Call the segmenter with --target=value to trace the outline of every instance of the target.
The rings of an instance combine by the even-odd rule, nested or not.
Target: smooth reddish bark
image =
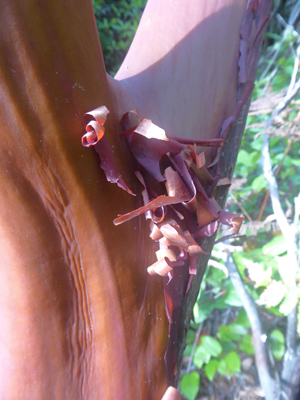
[[[115,80],[106,74],[90,0],[47,1],[29,0],[25,2],[6,0],[0,4],[0,136],[0,222],[1,271],[0,290],[1,345],[0,356],[0,398],[15,399],[161,399],[168,385],[164,357],[167,344],[168,328],[161,277],[147,275],[147,267],[154,262],[155,244],[150,240],[145,218],[140,217],[116,227],[112,222],[115,217],[142,205],[140,196],[134,197],[107,181],[94,151],[81,146],[81,137],[84,132],[82,120],[84,113],[104,104],[110,111],[105,127],[120,171],[131,190],[139,195],[142,187],[134,176],[134,162],[121,133],[120,120],[123,113],[134,107],[172,135],[200,138],[215,138],[219,136],[222,122],[234,112],[238,88],[239,31],[246,6],[246,0],[226,0],[214,1],[190,0],[188,8],[184,1],[151,0],[146,9],[136,39]],[[210,149],[206,156],[214,158]]]

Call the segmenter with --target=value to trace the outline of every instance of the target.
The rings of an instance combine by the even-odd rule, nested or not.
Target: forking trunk
[[[149,1],[135,40],[115,80],[106,74],[90,0],[41,2],[36,0],[23,2],[5,0],[0,6],[0,74],[1,90],[0,103],[1,121],[0,168],[1,184],[0,189],[1,303],[0,398],[9,399],[161,399],[168,385],[174,384],[176,371],[166,371],[164,357],[168,339],[168,320],[166,316],[162,277],[147,275],[147,267],[155,261],[154,254],[157,247],[149,237],[148,226],[143,216],[116,227],[112,222],[116,216],[141,206],[140,185],[134,174],[136,165],[121,132],[120,120],[124,113],[136,107],[144,117],[148,118],[174,136],[212,139],[220,136],[223,123],[234,115],[246,87],[250,87],[257,58],[255,54],[250,76],[242,82],[239,73],[241,42],[240,30],[248,3],[244,0],[223,0],[211,2],[199,0]],[[139,196],[134,197],[107,181],[94,151],[81,146],[81,136],[85,133],[82,121],[84,113],[104,104],[111,111],[104,126],[118,167],[130,189]],[[250,1],[248,6],[263,10],[260,21],[264,22],[270,5],[269,1]],[[260,26],[250,19],[251,42]],[[206,156],[208,163],[214,160],[216,149],[207,148]],[[176,346],[176,358],[180,352],[180,339]],[[236,157],[238,145],[234,146],[232,159]],[[192,288],[191,297],[195,296],[196,288]],[[240,120],[239,132],[244,128]],[[185,318],[181,315],[181,327]],[[179,337],[184,336],[182,327]]]

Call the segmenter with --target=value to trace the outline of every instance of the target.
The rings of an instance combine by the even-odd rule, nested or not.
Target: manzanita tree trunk
[[[121,133],[124,128],[119,124],[123,115],[136,107],[143,117],[150,119],[172,137],[213,140],[220,138],[228,141],[223,148],[205,147],[205,176],[202,195],[212,203],[213,196],[224,203],[224,187],[213,189],[221,178],[231,178],[252,88],[262,30],[267,20],[270,7],[270,0],[188,0],[150,0],[129,53],[114,80],[106,74],[90,0],[17,1],[5,0],[0,3],[0,131],[1,135],[0,150],[0,242],[1,250],[0,309],[1,328],[0,371],[0,399],[38,399],[161,399],[169,385],[176,385],[185,330],[207,256],[202,257],[197,276],[186,296],[189,277],[186,247],[181,280],[171,262],[175,277],[168,287],[166,277],[147,274],[147,267],[156,262],[157,243],[150,238],[148,222],[143,215],[117,226],[112,223],[119,214],[125,214],[143,205],[141,196],[142,186],[136,177],[137,163]],[[94,150],[82,147],[81,138],[84,133],[83,115],[100,106],[105,106],[109,111],[105,123],[105,139],[115,164],[104,165]],[[121,181],[111,170],[120,171],[123,181],[137,197],[106,180],[112,172],[113,181]],[[156,182],[148,191],[153,197],[162,184]],[[213,239],[212,235],[206,242],[200,241],[204,249],[210,249]],[[189,162],[201,151],[191,148]],[[213,220],[214,232],[220,218],[218,210]],[[165,294],[168,303],[169,321],[165,309]],[[233,218],[226,217],[229,224],[234,225]],[[101,153],[101,140],[96,146]],[[202,212],[198,204],[198,216]]]

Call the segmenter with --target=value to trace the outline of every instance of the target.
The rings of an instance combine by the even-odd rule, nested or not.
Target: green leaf
[[[220,374],[223,375],[230,375],[230,372],[227,367],[225,356],[223,357],[219,360],[219,361],[217,369]]]
[[[181,380],[180,386],[182,394],[189,400],[195,400],[197,396],[199,389],[200,382],[200,378],[199,374],[195,371],[190,373],[183,376]]]
[[[281,254],[287,251],[285,240],[282,234],[273,238],[272,240],[262,247],[263,253],[272,256],[276,256]]]
[[[271,347],[271,350],[274,356],[277,360],[281,360],[285,352],[285,340],[284,336],[280,330],[276,329],[274,330],[273,330],[269,336],[270,343]]]
[[[242,303],[230,280],[229,279],[226,283],[225,289],[226,291],[225,295],[223,297],[225,303],[230,306],[238,307],[242,306]]]
[[[270,284],[267,287],[262,293],[260,296],[259,300],[255,302],[260,305],[264,305],[267,307],[274,307],[278,305],[283,299],[287,292],[287,288],[286,287],[283,283],[282,281],[278,281],[272,280]]]
[[[241,363],[240,358],[237,352],[235,351],[232,352],[225,356],[227,366],[232,372],[232,374],[241,371]]]
[[[185,356],[189,356],[191,355],[191,351],[192,351],[193,344],[188,344],[185,349],[183,355]]]
[[[210,296],[206,295],[201,295],[199,301],[195,303],[195,305],[193,311],[194,319],[197,324],[199,324],[205,320],[206,320],[214,308],[214,303],[215,302],[211,301]]]
[[[234,351],[224,356],[219,360],[219,364],[217,369],[220,374],[225,375],[230,375],[230,376],[237,372],[240,372],[241,368],[241,362],[238,353]]]
[[[252,342],[252,335],[248,334],[242,337],[242,341],[239,345],[240,349],[246,353],[247,354],[253,354],[255,353],[254,348]]]
[[[298,300],[298,290],[295,286],[294,288],[289,288],[283,301],[280,305],[279,309],[280,313],[285,314],[283,315],[288,315],[293,309],[297,304]]]
[[[238,270],[241,275],[242,278],[245,279],[245,272],[244,272],[246,267],[245,260],[246,258],[246,260],[252,258],[245,252],[234,252],[232,255],[235,262]]]
[[[250,328],[250,323],[247,315],[244,309],[240,309],[236,320],[235,323],[242,326],[246,328]]]
[[[220,326],[219,330],[217,334],[218,338],[222,341],[228,342],[233,341],[240,341],[241,339],[241,335],[243,335],[247,333],[247,328],[246,330],[243,326],[236,324],[233,324],[225,326]]]
[[[226,295],[223,294],[217,298],[214,303],[214,308],[216,309],[220,309],[227,308],[228,306],[228,305],[225,300],[224,296]]]
[[[212,382],[218,367],[219,362],[217,361],[219,360],[210,360],[208,364],[205,365],[205,372],[206,376],[210,382]]]
[[[242,303],[233,286],[230,280],[228,279],[223,286],[222,289],[225,290],[225,294],[217,298],[214,303],[214,308],[219,309],[226,308],[224,307],[231,306],[238,307],[242,306]]]
[[[252,141],[250,145],[251,147],[252,148],[260,153],[262,148],[263,141],[263,137],[262,135],[256,138],[256,139]]]
[[[201,339],[201,347],[203,347],[208,355],[215,357],[218,357],[222,351],[222,347],[218,340],[210,336],[202,336]]]
[[[266,188],[267,188],[267,183],[265,178],[264,175],[260,175],[254,179],[251,185],[251,186],[254,191],[258,192]]]
[[[186,343],[189,344],[193,344],[195,337],[195,332],[192,330],[188,330],[186,339]]]
[[[221,341],[220,343],[222,347],[222,353],[228,353],[232,351],[236,350],[237,347],[235,343],[233,342],[225,341]]]
[[[242,149],[238,152],[237,164],[241,164],[247,167],[251,167],[253,165],[251,156],[250,155],[248,152]]]
[[[221,282],[227,279],[227,278],[224,272],[217,268],[211,267],[210,266],[209,271],[206,277],[206,282],[211,285],[214,286],[219,287]]]
[[[209,362],[211,356],[210,355],[203,346],[199,345],[201,346],[197,346],[194,354],[193,361],[194,365],[199,369],[202,368],[203,364],[205,364]]]

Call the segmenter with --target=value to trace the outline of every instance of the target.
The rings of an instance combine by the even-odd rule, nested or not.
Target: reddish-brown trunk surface
[[[136,39],[115,81],[106,75],[90,0],[17,1],[3,0],[0,6],[0,136],[0,245],[1,249],[0,312],[1,325],[0,342],[0,398],[6,400],[89,399],[160,400],[168,385],[164,357],[167,344],[168,328],[161,277],[147,275],[147,268],[154,260],[155,244],[150,240],[145,218],[139,217],[120,226],[113,226],[113,218],[141,205],[140,196],[134,197],[107,181],[94,151],[81,146],[81,137],[84,132],[82,120],[84,113],[103,104],[110,110],[105,127],[119,168],[125,181],[133,192],[140,194],[141,187],[134,175],[135,165],[124,139],[120,135],[120,119],[123,113],[135,107],[145,116],[164,128],[169,134],[199,138],[214,138],[219,136],[223,121],[234,113],[238,90],[239,32],[246,6],[246,0],[223,0],[211,2],[198,0],[183,1],[151,0],[147,7]]]

